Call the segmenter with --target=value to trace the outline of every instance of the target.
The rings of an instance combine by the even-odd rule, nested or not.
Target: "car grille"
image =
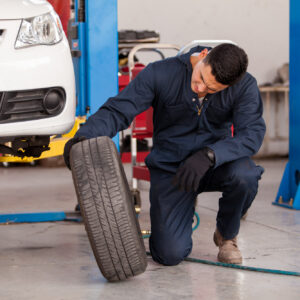
[[[0,124],[3,123],[17,122],[22,121],[33,120],[51,117],[59,114],[62,110],[64,106],[65,102],[65,91],[61,88],[48,88],[46,89],[38,89],[34,90],[20,91],[0,92]],[[49,91],[53,90],[60,91],[63,98],[61,105],[55,110],[49,112],[45,104],[44,100]]]

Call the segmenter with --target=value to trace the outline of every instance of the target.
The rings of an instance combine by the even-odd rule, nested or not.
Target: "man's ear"
[[[208,52],[209,52],[207,48],[206,48],[202,50],[199,54],[198,58],[201,60],[205,58],[207,56]]]

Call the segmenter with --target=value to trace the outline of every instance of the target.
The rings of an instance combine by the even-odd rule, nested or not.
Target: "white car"
[[[17,151],[20,147],[24,150],[36,149],[31,156],[39,156],[39,152],[46,150],[51,135],[67,133],[73,126],[75,119],[75,112],[76,104],[74,71],[70,49],[59,18],[49,3],[43,0],[0,0],[0,153],[7,153],[24,156],[24,151]],[[10,141],[13,153],[3,145]],[[28,157],[33,152],[27,151]]]

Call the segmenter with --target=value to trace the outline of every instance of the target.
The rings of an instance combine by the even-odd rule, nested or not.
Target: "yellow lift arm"
[[[50,138],[50,142],[49,146],[50,150],[46,151],[43,152],[40,157],[35,158],[33,157],[25,157],[23,158],[6,154],[2,156],[0,156],[0,162],[6,162],[29,163],[35,160],[38,160],[46,158],[58,156],[62,155],[64,150],[64,146],[67,141],[74,136],[77,131],[82,123],[85,123],[86,119],[86,117],[77,117],[75,121],[75,123],[73,127],[69,132],[58,137],[55,135]]]

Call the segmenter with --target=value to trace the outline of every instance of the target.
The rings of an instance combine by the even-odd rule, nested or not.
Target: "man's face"
[[[217,82],[214,76],[212,75],[211,70],[211,66],[203,62],[203,59],[200,59],[194,66],[192,74],[191,83],[191,87],[194,92],[197,93],[199,97],[204,97],[207,93],[211,94],[216,93],[228,87],[228,85],[220,84],[222,83]]]

